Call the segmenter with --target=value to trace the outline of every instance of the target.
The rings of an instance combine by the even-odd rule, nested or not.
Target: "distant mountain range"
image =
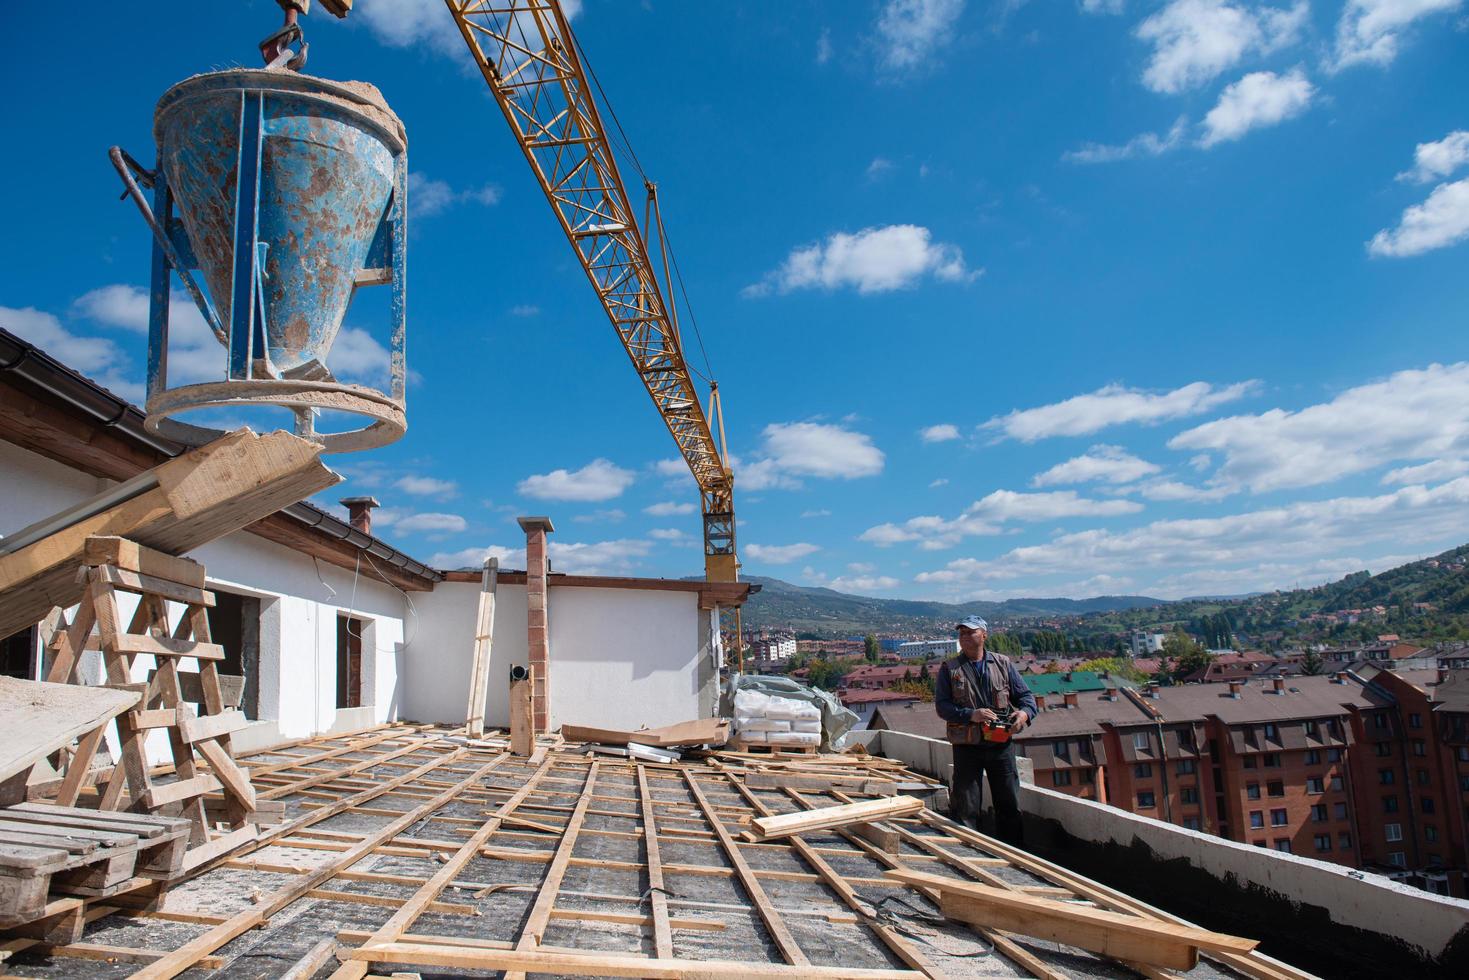
[[[753,576],[746,579],[762,586],[744,607],[743,624],[745,628],[791,627],[799,631],[864,633],[874,631],[898,631],[952,624],[965,615],[976,613],[995,620],[1079,615],[1163,606],[1164,600],[1143,596],[1102,596],[1085,599],[1055,598],[1018,598],[1000,602],[980,601],[958,604],[916,600],[885,599],[853,595],[826,588],[798,586],[779,579]]]

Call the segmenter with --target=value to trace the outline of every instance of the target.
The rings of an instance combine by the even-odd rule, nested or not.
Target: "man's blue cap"
[[[987,622],[981,617],[977,615],[972,615],[965,618],[954,627],[956,629],[979,630],[983,630],[987,632]]]

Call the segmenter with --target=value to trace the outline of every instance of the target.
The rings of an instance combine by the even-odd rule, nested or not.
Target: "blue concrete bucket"
[[[252,324],[255,339],[250,355],[267,377],[324,378],[327,358],[388,207],[395,182],[395,159],[407,150],[404,128],[374,86],[333,82],[285,71],[240,69],[197,75],[170,88],[158,103],[154,125],[159,164],[222,324],[232,324],[232,304],[253,297],[260,306]],[[237,228],[237,197],[242,171],[247,189],[258,186],[253,228]],[[247,266],[256,282],[244,282],[236,251],[253,243],[259,254]]]

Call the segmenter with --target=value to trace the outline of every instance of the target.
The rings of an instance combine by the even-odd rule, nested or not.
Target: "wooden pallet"
[[[724,751],[731,752],[740,752],[754,754],[768,754],[773,756],[792,755],[819,755],[819,746],[775,745],[764,743],[750,743],[738,738],[731,738],[724,747]]]
[[[176,818],[104,812],[39,803],[24,803],[0,809],[0,928],[11,928],[46,916],[50,896],[107,897],[134,886],[138,877],[166,881],[181,874],[190,832],[189,821]]]

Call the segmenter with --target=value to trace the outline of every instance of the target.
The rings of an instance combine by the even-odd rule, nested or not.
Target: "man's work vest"
[[[987,666],[989,687],[992,695],[987,703],[976,683],[974,671],[970,671],[968,658],[961,653],[946,663],[948,669],[953,703],[970,710],[986,707],[1001,714],[1011,706],[1009,676],[1010,662],[1008,657],[990,651],[979,661],[975,663],[975,671]],[[956,744],[987,744],[982,736],[982,725],[949,721],[946,727],[947,740]]]

